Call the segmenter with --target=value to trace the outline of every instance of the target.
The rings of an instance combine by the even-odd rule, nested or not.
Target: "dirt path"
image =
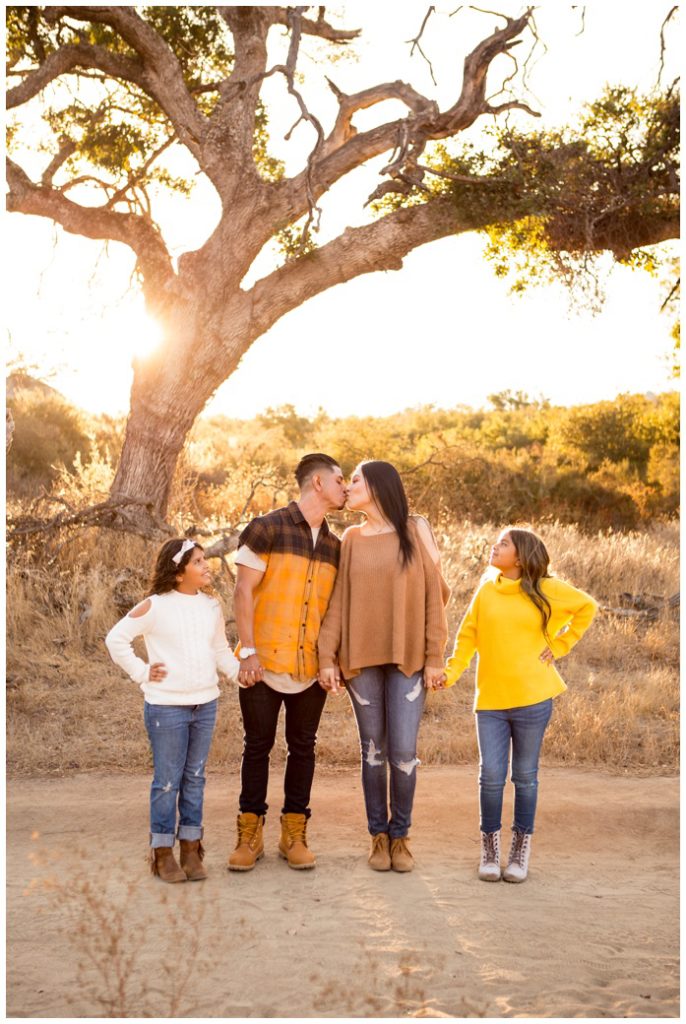
[[[224,861],[233,839],[238,777],[215,774],[209,778],[206,805],[207,882],[167,887],[145,874],[147,777],[90,774],[61,779],[8,782],[7,918],[8,922],[7,1014],[13,1016],[293,1017],[405,1016],[678,1017],[678,780],[671,778],[626,778],[568,769],[544,769],[530,880],[523,886],[481,883],[476,879],[477,834],[475,774],[472,768],[421,768],[417,791],[413,845],[418,867],[411,875],[379,874],[367,869],[362,805],[357,772],[317,771],[310,836],[319,864],[313,872],[293,872],[276,855],[280,771],[273,772],[265,859],[248,875],[225,872]]]

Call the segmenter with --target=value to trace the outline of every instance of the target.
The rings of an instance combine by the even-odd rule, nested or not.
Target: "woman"
[[[511,744],[512,750],[511,776],[515,789],[513,836],[507,866],[501,876],[508,882],[524,882],[527,876],[537,799],[539,755],[545,731],[551,717],[553,699],[567,688],[552,662],[568,653],[588,628],[598,608],[594,598],[548,573],[549,555],[541,539],[529,529],[508,527],[502,531],[491,551],[489,571],[484,575],[459,628],[453,653],[446,666],[446,687],[455,683],[478,651],[475,707],[480,759],[481,860],[478,877],[488,882],[501,880],[499,849],[503,795]]]
[[[427,521],[409,515],[407,498],[398,471],[386,461],[361,462],[352,475],[347,501],[348,509],[364,513],[365,522],[346,531],[342,539],[341,560],[332,598],[319,635],[319,685],[338,693],[340,681],[345,680],[358,727],[362,761],[362,781],[369,831],[372,837],[369,865],[375,870],[411,871],[414,865],[408,842],[418,762],[416,751],[417,736],[425,700],[425,687],[433,687],[443,678],[442,657],[448,633],[444,607],[448,594],[439,572],[439,555]],[[387,762],[390,762],[390,815],[389,807]]]

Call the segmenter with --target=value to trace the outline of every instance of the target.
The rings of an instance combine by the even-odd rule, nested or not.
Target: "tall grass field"
[[[47,569],[37,558],[15,552],[8,565],[8,608],[7,743],[8,771],[13,775],[54,774],[92,770],[141,771],[152,762],[143,724],[142,692],[109,659],[103,640],[111,625],[143,597],[156,547],[140,538],[92,529],[74,535]],[[613,771],[675,772],[678,767],[679,723],[678,622],[667,600],[678,592],[679,527],[675,520],[653,523],[640,531],[587,533],[570,523],[532,523],[548,545],[554,573],[591,593],[601,604],[601,612],[577,647],[557,665],[569,688],[557,701],[542,753],[545,763],[593,766]],[[474,664],[453,689],[429,694],[420,735],[419,755],[424,764],[475,763],[477,755],[472,714]],[[444,575],[452,591],[449,607],[449,652],[461,617],[487,563],[489,547],[502,524],[447,520],[436,528]],[[328,765],[354,765],[359,757],[357,734],[347,695],[327,699],[318,741],[319,762]],[[218,722],[208,767],[237,769],[243,744],[236,685],[223,680]],[[213,560],[216,593],[222,602],[230,641],[236,640],[232,603],[232,558]],[[286,753],[282,739],[272,755],[276,763]],[[640,610],[643,604],[659,610],[648,615]]]

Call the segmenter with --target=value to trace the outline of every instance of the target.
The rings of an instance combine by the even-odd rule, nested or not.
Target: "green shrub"
[[[7,456],[8,488],[24,491],[38,490],[41,484],[47,486],[58,476],[61,467],[71,468],[78,454],[85,462],[91,447],[91,438],[82,413],[55,391],[34,387],[17,390],[7,402],[15,423],[13,442]]]

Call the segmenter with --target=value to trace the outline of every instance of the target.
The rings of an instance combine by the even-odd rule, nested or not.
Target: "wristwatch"
[[[239,654],[240,659],[244,660],[256,654],[257,652],[255,648],[251,647],[241,647]]]

